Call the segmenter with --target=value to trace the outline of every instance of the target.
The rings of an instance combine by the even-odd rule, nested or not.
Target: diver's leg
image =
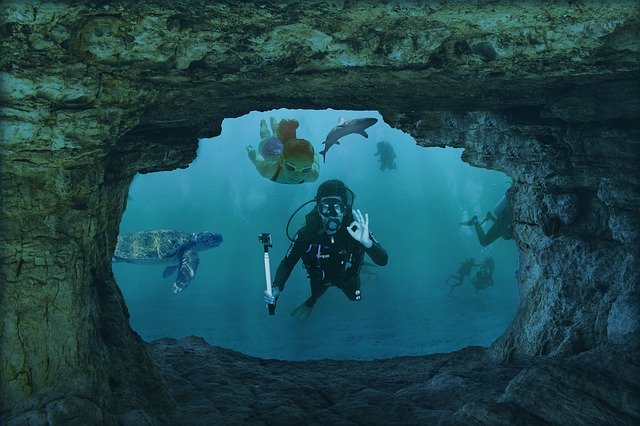
[[[481,223],[482,224],[487,221],[490,220],[495,223],[497,220],[497,218],[493,215],[491,211],[488,211],[485,216]]]
[[[454,276],[458,279],[458,283],[451,286],[449,294],[450,296],[452,293],[454,288],[460,286],[463,282],[463,278],[458,276]]]
[[[482,246],[487,246],[493,242],[500,237],[500,231],[499,227],[494,224],[489,229],[486,234],[483,230],[480,224],[476,221],[474,224],[475,229],[479,241]]]
[[[273,136],[278,136],[278,129],[279,125],[278,123],[272,115],[270,118],[270,124]]]
[[[263,118],[260,122],[260,136],[261,140],[263,140],[268,137],[271,136],[267,127],[266,122]]]
[[[310,282],[311,286],[311,296],[303,303],[309,307],[313,307],[318,299],[324,294],[329,286],[329,283],[324,283],[320,281]]]
[[[311,296],[291,312],[290,315],[298,319],[306,319],[310,315],[315,304],[318,298],[323,295],[326,290],[328,286],[321,282],[311,282]]]
[[[354,301],[361,301],[360,281],[359,277],[354,277],[354,278],[346,282],[342,286],[338,286],[343,292],[349,300]]]

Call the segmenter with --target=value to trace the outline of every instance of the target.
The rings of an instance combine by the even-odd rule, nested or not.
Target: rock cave
[[[513,424],[637,424],[640,420],[640,369],[639,350],[640,272],[637,249],[640,242],[640,82],[639,6],[633,1],[594,2],[426,1],[150,2],[67,2],[10,0],[0,5],[2,130],[0,157],[0,255],[0,422],[8,424]],[[274,108],[377,110],[391,126],[410,134],[422,147],[462,147],[465,163],[505,173],[514,182],[509,194],[520,261],[517,277],[521,301],[514,322],[490,347],[470,347],[451,353],[367,361],[281,361],[255,358],[212,346],[199,337],[144,342],[130,326],[128,310],[111,270],[111,257],[134,174],[186,167],[195,157],[199,139],[219,135],[223,118]]]

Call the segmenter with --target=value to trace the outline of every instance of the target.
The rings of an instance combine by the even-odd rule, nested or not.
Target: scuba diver
[[[377,152],[373,155],[379,157],[380,166],[380,170],[383,171],[387,168],[390,169],[396,169],[396,164],[395,162],[396,154],[391,144],[387,141],[381,141],[377,143]]]
[[[494,284],[493,276],[492,276],[495,266],[493,258],[490,256],[485,259],[485,260],[480,266],[479,270],[476,273],[474,279],[472,283],[476,289],[476,293],[480,290],[490,286]]]
[[[299,125],[298,120],[282,120],[278,124],[274,118],[270,116],[271,133],[268,129],[264,118],[260,123],[260,134],[261,140],[257,150],[250,145],[246,147],[249,158],[253,163],[257,171],[264,177],[278,183],[289,184],[298,184],[316,181],[319,176],[319,156],[315,155],[314,148],[308,140],[296,138],[296,130]]]
[[[501,237],[506,240],[513,239],[512,219],[506,192],[492,211],[487,212],[481,223],[475,215],[468,221],[458,223],[461,225],[474,226],[479,242],[483,247],[489,245],[497,239]],[[493,223],[487,232],[485,233],[481,225],[490,219]]]
[[[327,180],[318,187],[315,198],[304,204],[293,213],[287,225],[287,236],[289,237],[288,228],[292,218],[305,205],[315,201],[316,205],[305,217],[306,224],[297,231],[285,256],[278,267],[272,285],[272,294],[265,290],[264,299],[268,305],[274,305],[284,289],[285,284],[298,260],[302,259],[310,281],[311,295],[290,314],[296,318],[305,319],[310,315],[316,302],[330,286],[339,287],[350,301],[361,301],[360,280],[359,274],[362,266],[365,252],[376,265],[383,266],[388,263],[388,253],[376,240],[369,230],[369,221],[368,214],[363,214],[358,210],[353,210],[354,194],[341,180]]]
[[[474,266],[479,266],[475,264],[474,258],[468,258],[459,266],[457,273],[449,276],[445,282],[446,283],[453,278],[455,278],[459,281],[456,284],[452,285],[450,291],[448,295],[452,294],[454,288],[463,284],[464,280],[470,273]]]

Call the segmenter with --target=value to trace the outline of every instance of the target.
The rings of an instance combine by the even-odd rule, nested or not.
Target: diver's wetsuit
[[[335,286],[341,289],[351,301],[360,300],[360,283],[359,274],[365,252],[379,266],[387,265],[388,257],[387,252],[375,239],[371,233],[372,247],[368,249],[349,235],[344,224],[332,237],[324,232],[313,234],[306,225],[300,229],[282,261],[277,269],[273,285],[282,291],[286,282],[298,260],[302,258],[304,266],[307,271],[311,287],[311,295],[304,303],[309,307],[313,307],[317,300],[326,290],[330,286]]]
[[[486,247],[497,239],[501,237],[506,240],[509,240],[513,238],[513,229],[511,213],[509,206],[507,195],[505,194],[500,200],[492,212],[488,212],[486,220],[488,219],[494,222],[487,232],[485,233],[480,223],[476,220],[473,224],[479,241],[482,246]]]

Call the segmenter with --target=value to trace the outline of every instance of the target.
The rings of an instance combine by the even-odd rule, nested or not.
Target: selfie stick
[[[269,247],[272,247],[271,241],[271,237],[269,233],[262,233],[259,237],[259,241],[263,244],[264,252],[264,262],[266,282],[266,289],[269,294],[272,294],[272,287],[271,278],[270,267],[269,252],[268,254]],[[275,315],[275,304],[267,304],[269,315]]]

